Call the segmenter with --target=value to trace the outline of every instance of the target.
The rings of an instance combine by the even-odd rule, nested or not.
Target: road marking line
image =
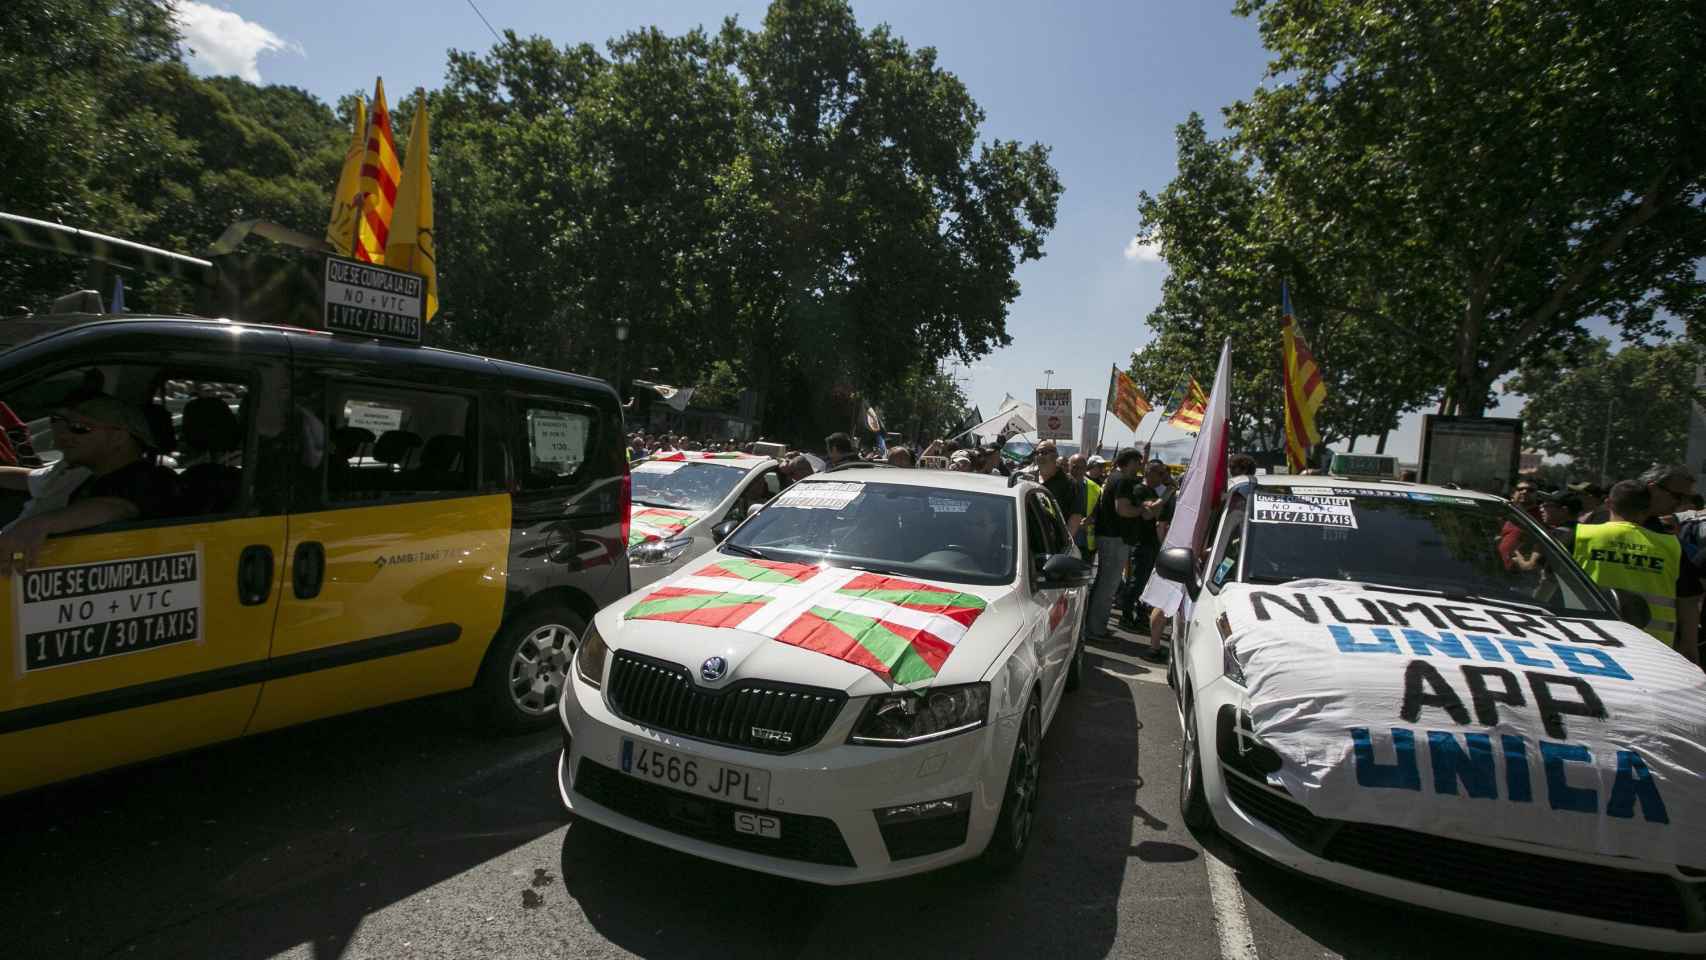
[[[1223,960],[1258,960],[1254,937],[1250,927],[1242,892],[1234,870],[1205,848],[1203,852],[1215,922]]]

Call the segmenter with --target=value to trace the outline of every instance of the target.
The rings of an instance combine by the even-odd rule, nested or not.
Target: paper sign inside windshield
[[[864,491],[861,483],[820,482],[795,485],[784,492],[774,505],[787,508],[806,509],[831,509],[838,510],[846,507]]]
[[[1257,493],[1254,500],[1252,518],[1254,522],[1299,524],[1356,529],[1357,525],[1350,497],[1279,495]]]
[[[970,501],[966,500],[953,499],[931,496],[929,502],[932,511],[936,513],[953,513],[958,514],[968,512]]]

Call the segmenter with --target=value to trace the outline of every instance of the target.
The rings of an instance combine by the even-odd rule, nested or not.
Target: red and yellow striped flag
[[[362,219],[354,254],[357,259],[383,265],[401,172],[390,116],[385,100],[382,79],[377,79],[366,151],[360,172],[360,182]]]
[[[1173,426],[1181,430],[1194,433],[1201,430],[1209,399],[1193,376],[1189,381],[1188,389],[1184,394],[1177,408],[1168,421]]]
[[[1122,371],[1117,370],[1117,365],[1113,370],[1110,394],[1109,408],[1116,417],[1131,430],[1136,431],[1144,416],[1151,411],[1152,406],[1140,392],[1132,378]]]
[[[1285,445],[1288,467],[1295,473],[1307,467],[1309,449],[1321,440],[1314,418],[1325,397],[1325,388],[1320,371],[1294,319],[1288,289],[1282,284],[1283,317],[1282,321],[1285,424]]]

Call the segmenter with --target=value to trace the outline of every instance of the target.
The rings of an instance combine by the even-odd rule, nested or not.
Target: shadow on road
[[[307,942],[318,958],[340,957],[365,916],[562,826],[562,814],[550,784],[556,733],[500,741],[474,735],[460,700],[439,698],[341,717],[91,778],[0,802],[7,833],[0,835],[0,893],[12,918],[34,918],[7,936],[7,955],[18,957],[145,956],[265,958]]]
[[[977,860],[930,874],[849,888],[823,887],[783,880],[704,861],[631,839],[585,822],[568,829],[561,854],[564,885],[602,936],[623,949],[646,957],[921,956],[1002,956],[1105,957],[1115,943],[1119,891],[1131,853],[1133,792],[1137,774],[1138,735],[1129,685],[1092,668],[1082,689],[1067,696],[1046,738],[1039,822],[1025,861],[1008,877],[993,877]]]

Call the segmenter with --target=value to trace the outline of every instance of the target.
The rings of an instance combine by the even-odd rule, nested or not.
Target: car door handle
[[[267,601],[270,596],[273,571],[273,553],[269,546],[251,545],[244,548],[240,554],[237,575],[237,587],[240,603],[244,605],[258,605]]]
[[[293,555],[292,576],[294,596],[298,599],[312,599],[318,596],[323,586],[325,566],[325,555],[322,543],[312,541],[304,541],[298,545]]]

